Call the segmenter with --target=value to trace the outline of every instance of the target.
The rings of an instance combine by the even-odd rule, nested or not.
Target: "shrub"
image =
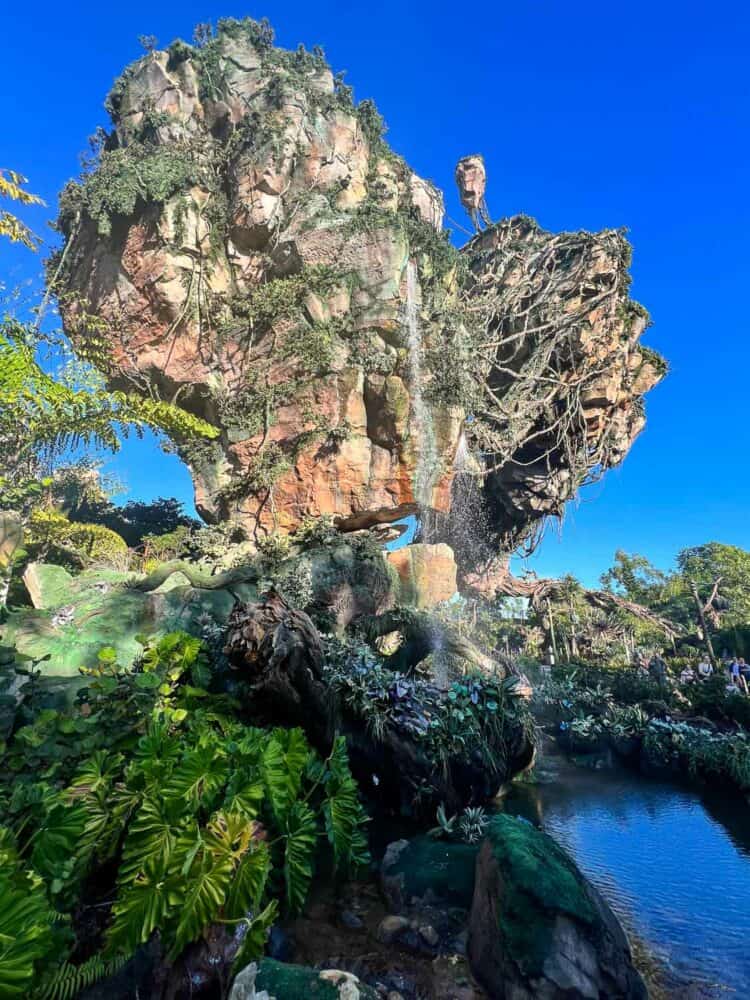
[[[124,539],[112,530],[102,525],[71,522],[63,515],[53,510],[37,509],[31,515],[27,529],[27,551],[31,557],[79,568],[95,564],[103,564],[126,570],[129,561],[128,548]]]

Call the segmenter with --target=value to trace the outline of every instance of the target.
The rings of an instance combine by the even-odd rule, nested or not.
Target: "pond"
[[[627,770],[578,766],[564,757],[547,755],[537,767],[537,784],[516,784],[503,801],[502,809],[539,824],[565,847],[614,908],[624,925],[644,943],[675,984],[695,984],[696,995],[703,997],[750,997],[750,807],[743,800],[703,795],[691,789],[646,778]]]

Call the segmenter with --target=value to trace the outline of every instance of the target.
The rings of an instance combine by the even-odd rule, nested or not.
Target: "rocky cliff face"
[[[350,90],[333,75],[319,54],[276,50],[264,24],[229,21],[200,48],[177,42],[164,52],[150,52],[124,72],[107,101],[114,123],[94,172],[62,193],[60,221],[68,249],[51,265],[66,327],[83,354],[104,371],[111,385],[173,401],[217,425],[221,436],[211,443],[175,442],[193,474],[198,508],[207,520],[234,520],[252,535],[293,531],[307,515],[333,514],[344,529],[395,519],[418,509],[435,512],[435,541],[451,538],[458,445],[474,457],[457,468],[481,497],[493,546],[506,546],[527,535],[539,518],[558,511],[589,472],[619,462],[643,423],[640,398],[659,376],[637,343],[645,322],[627,299],[627,244],[618,233],[549,235],[524,218],[492,226],[457,253],[442,229],[442,195],[386,147],[379,117],[370,101],[354,105]]]

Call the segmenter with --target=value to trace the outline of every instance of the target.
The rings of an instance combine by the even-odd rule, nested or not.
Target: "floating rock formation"
[[[478,564],[532,536],[545,517],[559,513],[583,481],[620,461],[643,425],[642,395],[660,378],[660,360],[637,345],[647,317],[628,297],[629,247],[621,233],[551,235],[523,216],[488,227],[458,253],[442,228],[443,196],[392,152],[382,138],[382,122],[370,101],[357,104],[319,54],[275,49],[265,25],[227,20],[202,47],[176,42],[166,51],[151,51],[125,71],[107,101],[114,122],[94,171],[62,194],[59,222],[67,247],[50,265],[66,328],[80,350],[104,372],[110,385],[172,401],[220,428],[215,442],[175,442],[194,478],[197,507],[205,520],[233,520],[256,539],[270,532],[292,533],[307,516],[333,515],[343,531],[393,521],[418,510],[433,527],[428,542],[453,541],[468,476],[486,514],[486,548],[473,560]],[[474,470],[454,476],[462,428]]]
[[[461,159],[456,166],[455,177],[462,206],[469,215],[476,228],[480,229],[480,222],[489,225],[490,221],[485,199],[486,181],[486,170],[483,157],[476,153]]]

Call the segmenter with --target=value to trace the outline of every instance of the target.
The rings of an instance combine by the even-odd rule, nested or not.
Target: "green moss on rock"
[[[553,839],[521,819],[501,814],[492,820],[487,833],[503,882],[498,922],[513,958],[527,976],[541,974],[548,948],[556,915],[562,913],[590,927],[596,923],[597,916],[582,875],[572,861]]]
[[[269,958],[261,960],[256,981],[256,990],[265,990],[277,1000],[345,1000],[354,1000],[358,993],[360,1000],[376,1000],[377,994],[373,989],[359,982],[357,978],[348,973],[332,971],[321,971],[307,967],[279,962]],[[348,989],[341,989],[349,983]]]
[[[466,909],[470,909],[474,890],[475,869],[478,846],[437,840],[428,836],[414,837],[399,853],[393,852],[395,860],[389,865],[386,858],[383,871],[384,881],[394,887],[398,884],[403,902],[409,902],[412,897],[423,898],[430,892],[441,901]]]

